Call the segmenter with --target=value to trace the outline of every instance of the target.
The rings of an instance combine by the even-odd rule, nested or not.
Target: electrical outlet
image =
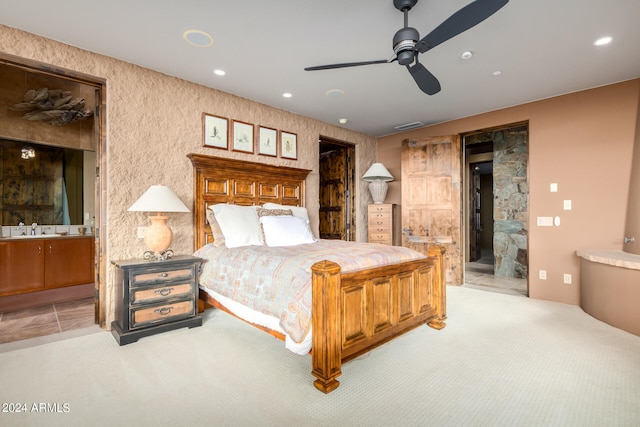
[[[547,278],[547,274],[546,270],[539,270],[539,279],[542,280],[546,280]]]
[[[570,200],[564,200],[563,202],[563,206],[564,210],[572,210],[572,201]]]
[[[138,227],[137,230],[137,235],[138,239],[144,239],[145,236],[145,232],[147,227]]]
[[[571,284],[572,282],[572,275],[570,274],[565,273],[563,277],[563,280],[564,284]]]

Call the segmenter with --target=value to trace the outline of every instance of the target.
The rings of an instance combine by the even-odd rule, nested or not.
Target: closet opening
[[[355,145],[321,136],[319,140],[319,238],[324,239],[330,239],[350,241],[356,241],[355,202]]]

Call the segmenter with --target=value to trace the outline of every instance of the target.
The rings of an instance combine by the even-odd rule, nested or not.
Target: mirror
[[[96,161],[95,152],[4,139],[0,139],[0,156],[2,160],[0,167],[0,217],[1,225],[10,225],[15,226],[22,222],[26,224],[59,225],[82,224],[89,225],[95,215],[95,169]]]

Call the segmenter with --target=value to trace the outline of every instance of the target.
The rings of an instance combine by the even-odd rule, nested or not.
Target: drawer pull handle
[[[154,312],[164,316],[169,314],[173,307],[164,307],[156,309],[155,308]]]
[[[162,296],[167,296],[171,294],[174,289],[172,288],[164,288],[155,290],[156,295],[157,294],[159,294]]]
[[[161,277],[165,278],[169,276],[169,274],[165,272],[164,272],[160,274],[160,278]]]

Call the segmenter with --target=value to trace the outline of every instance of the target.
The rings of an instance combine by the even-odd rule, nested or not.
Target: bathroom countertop
[[[580,257],[589,261],[620,267],[632,269],[640,270],[640,255],[633,254],[621,251],[609,251],[587,250],[579,250],[575,253]]]
[[[56,235],[49,235],[43,234],[45,235],[39,235],[17,236],[0,236],[0,241],[25,241],[41,239],[57,239],[80,238],[86,238],[95,237],[91,234],[80,235],[78,234]]]

